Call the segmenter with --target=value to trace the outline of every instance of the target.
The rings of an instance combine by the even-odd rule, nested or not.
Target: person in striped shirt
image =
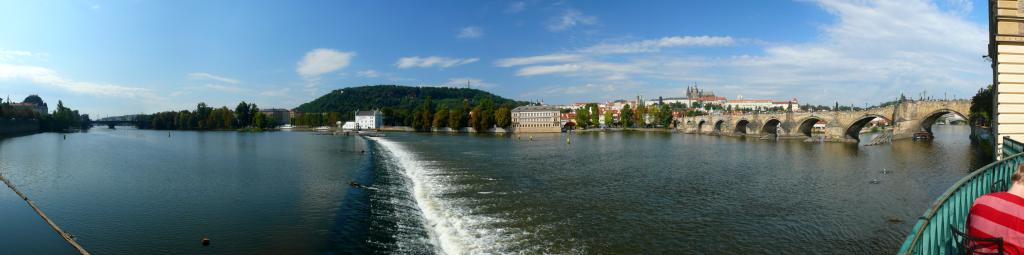
[[[977,238],[1002,238],[1004,254],[1024,254],[1024,182],[1022,178],[1024,174],[1024,165],[1020,165],[1011,178],[1012,184],[1007,192],[996,192],[984,195],[976,199],[971,208],[967,224],[969,236]],[[972,245],[978,246],[976,252],[993,253],[997,251],[997,245],[991,242],[973,242]]]

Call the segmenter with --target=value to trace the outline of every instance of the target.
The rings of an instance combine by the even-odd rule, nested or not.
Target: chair
[[[952,233],[952,240],[956,247],[956,254],[966,254],[973,255],[977,254],[986,255],[1000,255],[1004,254],[1003,238],[979,238],[970,236],[958,230],[957,226],[950,224],[950,229]],[[985,248],[993,247],[993,246],[997,247],[996,252],[979,252],[978,250]]]

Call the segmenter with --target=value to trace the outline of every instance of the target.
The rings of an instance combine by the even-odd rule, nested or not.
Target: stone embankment
[[[13,136],[25,134],[29,134],[34,133],[39,131],[39,124],[38,120],[18,120],[0,119],[0,137],[7,136]]]

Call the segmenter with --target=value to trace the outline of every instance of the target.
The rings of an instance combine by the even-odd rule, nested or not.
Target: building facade
[[[22,103],[11,103],[10,105],[14,107],[18,107],[29,108],[37,113],[44,114],[48,114],[48,107],[46,103],[37,95],[30,95],[24,99]]]
[[[989,55],[993,70],[994,108],[992,123],[995,140],[995,157],[1002,157],[1001,147],[1003,143],[1003,138],[1007,136],[1018,141],[1024,141],[1024,11],[1021,7],[1021,1],[1015,0],[994,0],[989,2]]]
[[[382,127],[383,121],[381,112],[378,110],[373,110],[371,111],[357,111],[355,115],[355,122],[357,126],[357,129],[378,129]]]
[[[555,132],[553,133],[561,132],[560,117],[560,113],[558,108],[549,106],[521,106],[512,110],[512,123],[513,131],[517,133],[534,133]]]
[[[764,110],[771,109],[774,105],[772,100],[728,100],[724,106],[729,109],[738,110]]]

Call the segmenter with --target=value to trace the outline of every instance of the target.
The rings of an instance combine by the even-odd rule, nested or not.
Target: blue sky
[[[924,91],[936,97],[967,97],[991,81],[991,70],[981,56],[986,54],[987,33],[986,1],[980,0],[831,1],[410,1],[1,1],[0,6],[0,96],[19,100],[30,94],[38,94],[54,105],[58,99],[95,117],[193,108],[197,102],[233,106],[243,99],[263,107],[291,108],[338,88],[371,84],[395,84],[417,86],[474,86],[512,99],[565,103],[630,98],[640,94],[647,98],[681,96],[687,85],[695,84],[729,98],[768,99],[798,98],[805,104],[871,104],[895,98],[901,92],[913,97]]]

